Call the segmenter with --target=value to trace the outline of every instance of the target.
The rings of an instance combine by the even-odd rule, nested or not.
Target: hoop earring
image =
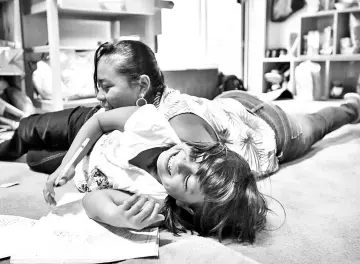
[[[142,96],[136,100],[136,106],[140,107],[145,105],[147,104],[147,100],[144,98],[144,94],[139,95]]]

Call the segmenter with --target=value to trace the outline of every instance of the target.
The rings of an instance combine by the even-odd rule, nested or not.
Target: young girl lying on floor
[[[140,229],[165,219],[162,225],[174,233],[187,229],[196,231],[203,235],[217,234],[219,238],[230,235],[235,236],[241,241],[254,241],[256,230],[263,229],[267,208],[265,200],[257,188],[256,182],[248,164],[242,157],[228,148],[225,143],[182,143],[172,127],[162,114],[151,104],[140,107],[130,107],[108,111],[94,116],[85,124],[76,137],[61,166],[50,176],[48,188],[49,195],[45,195],[50,203],[55,203],[52,187],[56,179],[62,171],[66,163],[84,139],[89,138],[90,142],[83,152],[71,167],[64,179],[60,181],[60,186],[73,177],[79,191],[89,192],[83,199],[84,207],[90,218],[115,226]],[[129,193],[151,196],[155,201],[150,201],[136,196],[124,203],[129,198]],[[93,146],[91,153],[78,164],[81,159]],[[161,208],[163,214],[158,214]]]

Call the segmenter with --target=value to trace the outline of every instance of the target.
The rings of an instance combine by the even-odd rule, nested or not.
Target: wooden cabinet
[[[23,15],[23,28],[24,42],[26,54],[25,60],[29,62],[39,60],[42,54],[49,54],[52,77],[52,100],[41,100],[40,107],[46,111],[57,110],[77,105],[92,104],[96,103],[96,98],[76,101],[68,101],[63,99],[61,88],[60,51],[63,50],[95,50],[99,43],[118,39],[123,36],[136,35],[144,42],[155,50],[155,36],[159,34],[161,29],[160,11],[166,1],[151,0],[49,0],[31,0],[27,1],[23,1],[22,11]],[[31,77],[32,70],[27,64],[27,91],[29,96],[33,96],[33,89]]]
[[[264,64],[263,71],[264,74],[273,68],[285,63],[289,65],[290,69],[291,86],[289,90],[296,91],[296,85],[294,81],[295,69],[300,63],[309,60],[318,63],[321,67],[321,84],[320,91],[314,91],[315,99],[324,100],[331,99],[330,93],[333,83],[337,82],[342,84],[344,88],[344,92],[355,92],[360,72],[360,54],[343,54],[341,51],[341,38],[350,38],[349,18],[351,14],[356,14],[360,17],[360,8],[348,8],[350,9],[320,11],[316,13],[303,15],[300,22],[300,39],[298,51],[295,57],[271,58],[264,58],[263,63]],[[326,54],[321,53],[321,45],[317,48],[309,50],[307,47],[309,44],[304,36],[308,35],[311,31],[323,32],[327,29],[331,28],[331,38],[328,45],[331,47],[331,52],[323,50]],[[264,79],[263,84],[263,92],[267,91],[268,85]],[[320,39],[323,41],[325,35],[321,34]]]

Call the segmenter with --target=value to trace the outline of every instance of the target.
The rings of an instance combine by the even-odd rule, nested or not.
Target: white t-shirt
[[[111,188],[151,196],[155,199],[161,201],[167,196],[165,189],[154,177],[144,170],[130,164],[129,161],[143,151],[147,149],[181,143],[177,135],[164,116],[152,105],[145,105],[140,108],[129,118],[124,127],[124,132],[116,130],[100,137],[90,154],[88,155],[77,165],[74,180],[76,187],[81,191],[91,191],[97,189]]]

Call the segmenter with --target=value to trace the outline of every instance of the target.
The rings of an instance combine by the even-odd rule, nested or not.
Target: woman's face
[[[134,84],[132,88],[129,83],[127,78],[123,75],[116,72],[115,68],[116,66],[115,59],[114,57],[103,55],[98,62],[97,72],[98,86],[99,90],[97,94],[97,98],[100,102],[103,107],[107,110],[113,109],[126,106],[134,106],[136,101],[140,96],[140,86]],[[119,60],[121,58],[115,57]]]
[[[161,153],[157,161],[157,170],[160,180],[168,194],[180,202],[189,205],[194,205],[201,206],[204,201],[204,196],[201,191],[199,182],[197,176],[195,175],[198,170],[199,165],[195,162],[190,160],[189,155],[190,151],[190,147],[183,143],[175,146]]]

